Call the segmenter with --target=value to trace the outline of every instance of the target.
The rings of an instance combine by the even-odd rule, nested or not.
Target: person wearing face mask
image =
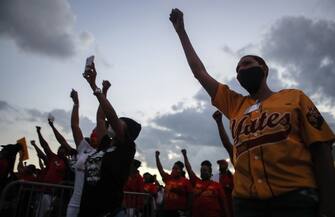
[[[194,49],[189,39],[184,26],[183,13],[177,9],[173,9],[170,15],[170,19],[178,35],[184,50],[189,65],[194,75],[212,99],[212,104],[218,109],[229,119],[233,138],[233,163],[235,168],[233,197],[234,213],[235,217],[253,217],[278,216],[293,217],[335,216],[335,170],[332,163],[331,146],[335,139],[334,134],[313,103],[301,90],[289,89],[273,92],[267,84],[269,69],[266,63],[260,56],[248,55],[241,58],[236,68],[237,78],[242,87],[249,92],[249,96],[244,96],[229,89],[227,85],[222,84],[209,75]]]
[[[227,206],[225,207],[228,212],[229,212],[230,216],[233,216],[232,201],[232,192],[234,187],[233,180],[233,175],[228,168],[228,163],[226,160],[222,159],[223,160],[218,160],[217,162],[219,166],[220,175],[219,176],[219,182],[221,186],[224,191],[226,202]]]
[[[141,165],[141,161],[134,159],[131,165],[130,172],[128,179],[124,187],[124,191],[127,192],[133,192],[144,193],[144,182],[143,178],[140,174],[139,170],[138,169]],[[123,203],[127,209],[127,213],[131,216],[139,216],[142,211],[144,204],[144,198],[140,195],[136,196],[132,195],[126,195],[125,194]]]
[[[190,178],[191,183],[193,187],[193,191],[192,214],[193,217],[220,217],[224,216],[226,217],[231,216],[227,213],[225,214],[226,203],[225,198],[224,192],[219,183],[211,180],[212,174],[212,166],[210,162],[206,160],[201,163],[200,175],[201,179],[195,174],[188,159],[186,150],[182,149],[181,151],[184,158],[185,167]]]
[[[159,158],[160,152],[156,151],[155,155],[156,159],[156,164],[159,172],[165,185],[164,195],[163,202],[164,200],[163,208],[159,216],[164,217],[181,217],[188,216],[189,214],[191,203],[191,199],[192,187],[189,180],[184,177],[184,170],[183,172],[184,164],[179,161],[175,162],[172,168],[171,175],[165,172],[162,166]]]

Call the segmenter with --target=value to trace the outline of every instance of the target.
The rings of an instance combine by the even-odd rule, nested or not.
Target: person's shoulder
[[[140,173],[136,173],[136,178],[142,180],[143,180],[143,178]]]
[[[58,155],[54,153],[51,153],[47,156],[49,161],[61,160],[59,159],[61,159]]]
[[[283,89],[277,92],[279,94],[285,94],[300,95],[305,95],[305,93],[303,91],[299,89],[290,88],[288,89]]]
[[[167,173],[163,173],[165,174],[162,174],[162,178],[164,182],[167,182],[173,180],[171,175]]]
[[[300,89],[296,89],[290,88],[292,89],[282,89],[274,93],[272,97],[269,99],[274,100],[282,100],[284,99],[289,101],[293,100],[294,101],[298,100],[305,96],[306,96],[303,91],[299,90]]]
[[[190,180],[186,179],[187,180],[193,183],[197,183],[203,181],[197,176],[193,176],[195,177],[190,178]]]
[[[184,177],[183,176],[180,180],[183,182],[188,184],[189,182],[190,184],[190,180]]]
[[[231,88],[229,85],[223,83],[219,83],[216,94],[229,93],[233,93],[242,97],[247,97],[249,96],[245,96]]]

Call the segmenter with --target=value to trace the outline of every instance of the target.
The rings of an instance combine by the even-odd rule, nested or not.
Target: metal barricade
[[[65,217],[66,213],[67,205],[72,195],[73,190],[73,186],[50,184],[37,182],[33,182],[18,180],[20,181],[15,181],[9,184],[4,188],[0,198],[0,216],[3,217]],[[127,217],[154,217],[156,206],[154,198],[149,193],[125,192],[123,205],[124,205],[126,211]]]
[[[130,192],[124,192],[124,198],[123,205],[126,209],[126,211],[127,217],[155,217],[156,205],[155,199],[152,196],[152,195],[148,193]]]
[[[66,211],[67,205],[71,197],[73,190],[72,186],[61,185],[51,184],[36,182],[32,182],[19,180],[20,181],[15,181],[7,185],[4,189],[1,195],[0,202],[0,216],[3,217],[57,217],[66,216]]]

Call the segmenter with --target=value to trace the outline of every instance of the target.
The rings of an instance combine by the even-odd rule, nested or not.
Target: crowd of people
[[[138,135],[141,127],[137,122],[125,117],[117,118],[116,113],[106,98],[107,92],[111,83],[103,80],[101,92],[94,84],[96,73],[94,63],[86,72],[85,76],[97,96],[101,93],[97,98],[101,103],[97,111],[97,124],[88,138],[84,137],[79,125],[79,100],[77,91],[72,90],[70,95],[73,102],[73,107],[71,117],[71,127],[76,148],[72,148],[64,137],[58,130],[54,124],[55,120],[53,116],[48,116],[48,122],[60,146],[55,154],[51,149],[50,146],[43,136],[41,126],[35,126],[41,149],[34,140],[29,141],[37,153],[39,168],[32,164],[26,165],[22,158],[23,152],[21,144],[6,145],[1,152],[1,165],[2,171],[1,180],[6,180],[7,185],[12,180],[21,180],[53,184],[74,185],[74,190],[67,206],[67,217],[82,216],[113,216],[117,213],[122,212],[124,207],[128,208],[127,213],[131,216],[146,216],[144,206],[149,206],[140,195],[137,199],[127,196],[123,197],[123,192],[149,193],[154,200],[149,210],[155,209],[157,216],[192,216],[217,216],[233,217],[231,195],[233,188],[233,175],[228,169],[228,162],[224,160],[216,161],[220,166],[220,176],[217,181],[212,181],[212,164],[207,160],[201,163],[200,179],[193,171],[187,157],[186,150],[182,150],[184,162],[179,161],[174,164],[171,174],[166,173],[163,169],[159,159],[159,151],[156,152],[157,167],[165,185],[161,185],[157,180],[156,176],[147,172],[141,175],[138,169],[142,165],[140,161],[134,159],[135,149],[134,141]],[[45,216],[50,206],[53,196],[47,189],[39,200],[37,216]],[[212,116],[218,124],[219,133],[225,135],[221,141],[227,148],[232,146],[222,125],[222,114],[217,110]],[[5,164],[5,155],[12,156],[12,166],[7,168],[9,161]],[[16,174],[14,170],[15,156],[20,155]],[[110,119],[121,122],[111,127]],[[189,179],[185,177],[184,164],[188,173]],[[121,133],[123,137],[115,137]],[[116,132],[117,126],[121,132]],[[6,184],[2,184],[1,191]]]
[[[184,162],[178,161],[174,163],[170,173],[165,172],[161,163],[159,150],[155,152],[156,165],[165,186],[158,183],[156,176],[149,173],[141,175],[138,170],[142,162],[134,159],[136,148],[135,141],[141,130],[141,125],[129,117],[119,117],[106,95],[111,84],[107,81],[103,81],[101,90],[96,83],[97,74],[94,62],[87,66],[83,76],[87,81],[99,103],[96,118],[96,126],[89,137],[84,137],[79,124],[79,96],[74,89],[71,93],[73,104],[71,119],[71,126],[76,148],[72,148],[55,127],[53,118],[47,119],[60,145],[57,154],[53,153],[43,136],[41,127],[35,126],[42,151],[33,140],[31,144],[38,154],[40,170],[33,165],[25,165],[20,157],[18,167],[18,173],[14,175],[13,168],[16,154],[22,149],[19,144],[4,146],[0,156],[1,190],[6,184],[16,178],[25,180],[56,184],[74,183],[74,191],[67,208],[67,216],[76,217],[125,216],[125,206],[136,216],[146,215],[141,208],[146,205],[142,200],[131,200],[124,196],[124,192],[150,193],[155,200],[154,208],[158,217],[180,217],[184,216],[205,217],[262,217],[273,216],[298,217],[335,216],[335,172],[331,150],[335,136],[311,100],[301,90],[289,89],[273,92],[267,83],[269,69],[263,58],[253,55],[242,56],[236,68],[238,82],[250,95],[244,96],[230,89],[227,85],[220,83],[209,74],[194,49],[184,27],[183,13],[177,9],[173,9],[170,15],[170,20],[174,27],[182,45],[189,65],[194,76],[200,83],[212,99],[212,103],[218,110],[213,115],[223,145],[231,159],[235,170],[234,176],[228,169],[226,160],[217,160],[220,167],[220,178],[214,182],[211,162],[205,159],[200,165],[200,177],[193,171],[186,149],[181,150]],[[233,142],[230,142],[222,124],[222,114],[229,119]],[[39,216],[43,216],[43,208],[51,201],[47,191],[43,199]]]

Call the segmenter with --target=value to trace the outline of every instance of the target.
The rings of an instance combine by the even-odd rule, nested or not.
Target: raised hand
[[[40,126],[36,126],[36,130],[39,131],[41,130],[41,127]]]
[[[221,112],[217,110],[217,111],[214,112],[212,116],[215,121],[218,122],[222,121],[222,113]]]
[[[50,113],[48,117],[48,122],[50,126],[52,126],[54,121],[54,118]]]
[[[156,151],[155,154],[156,157],[159,157],[160,153],[159,151]]]
[[[187,154],[187,153],[186,149],[182,149],[181,151],[184,156],[188,155]]]
[[[84,77],[90,85],[92,87],[96,87],[96,77],[97,73],[95,68],[95,64],[93,62],[92,65],[86,67],[85,71],[83,75]]]
[[[111,83],[107,80],[103,80],[102,85],[102,91],[105,95],[106,94],[108,90],[111,86]]]
[[[78,94],[76,90],[72,89],[71,93],[70,94],[71,99],[72,97],[73,103],[77,105],[79,102],[78,98]]]
[[[176,8],[174,10],[173,8],[170,14],[170,18],[169,19],[173,25],[176,31],[176,32],[180,32],[180,31],[184,30],[184,25],[183,12]]]

